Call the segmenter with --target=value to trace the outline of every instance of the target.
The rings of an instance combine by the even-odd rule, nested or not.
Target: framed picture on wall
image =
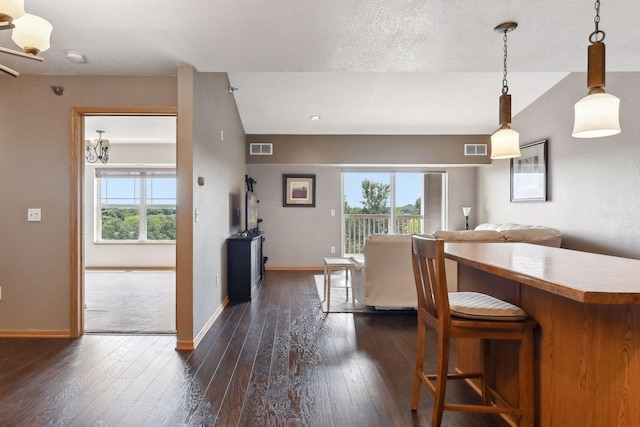
[[[511,202],[547,202],[547,139],[521,146],[521,156],[516,158],[511,158]]]
[[[294,174],[283,174],[283,207],[315,207],[315,183],[316,175]]]

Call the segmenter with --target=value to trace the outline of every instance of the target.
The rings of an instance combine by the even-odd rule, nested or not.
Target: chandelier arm
[[[7,48],[4,47],[0,47],[0,52],[22,57],[27,59],[36,60],[42,62],[44,61],[44,58],[42,57],[27,53],[20,51]]]
[[[20,73],[10,68],[0,64],[0,71],[1,71],[5,73],[14,77],[18,77]]]

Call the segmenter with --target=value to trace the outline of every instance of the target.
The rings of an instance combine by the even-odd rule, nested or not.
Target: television
[[[245,231],[252,234],[258,232],[258,204],[259,202],[256,195],[253,191],[246,191],[246,201],[245,206],[246,210],[245,215]]]

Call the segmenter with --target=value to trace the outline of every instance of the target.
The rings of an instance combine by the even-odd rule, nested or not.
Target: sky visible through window
[[[103,178],[101,181],[101,189],[102,203],[113,204],[136,204],[140,203],[140,178]],[[164,178],[147,178],[147,204],[176,204],[176,178]]]
[[[348,204],[352,207],[362,207],[362,203],[363,199],[361,182],[367,178],[373,181],[390,184],[390,173],[382,173],[366,172],[367,173],[353,172],[344,173],[344,193]],[[416,200],[421,197],[423,173],[396,173],[396,206],[404,206],[408,204],[415,204]]]

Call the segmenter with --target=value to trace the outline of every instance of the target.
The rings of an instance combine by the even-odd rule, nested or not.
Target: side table
[[[330,312],[331,275],[334,270],[346,270],[345,286],[348,300],[349,288],[351,288],[351,277],[355,266],[348,258],[330,257],[324,257],[324,299],[327,303],[326,313]],[[352,308],[355,312],[355,299],[352,288],[352,290],[351,294]]]

